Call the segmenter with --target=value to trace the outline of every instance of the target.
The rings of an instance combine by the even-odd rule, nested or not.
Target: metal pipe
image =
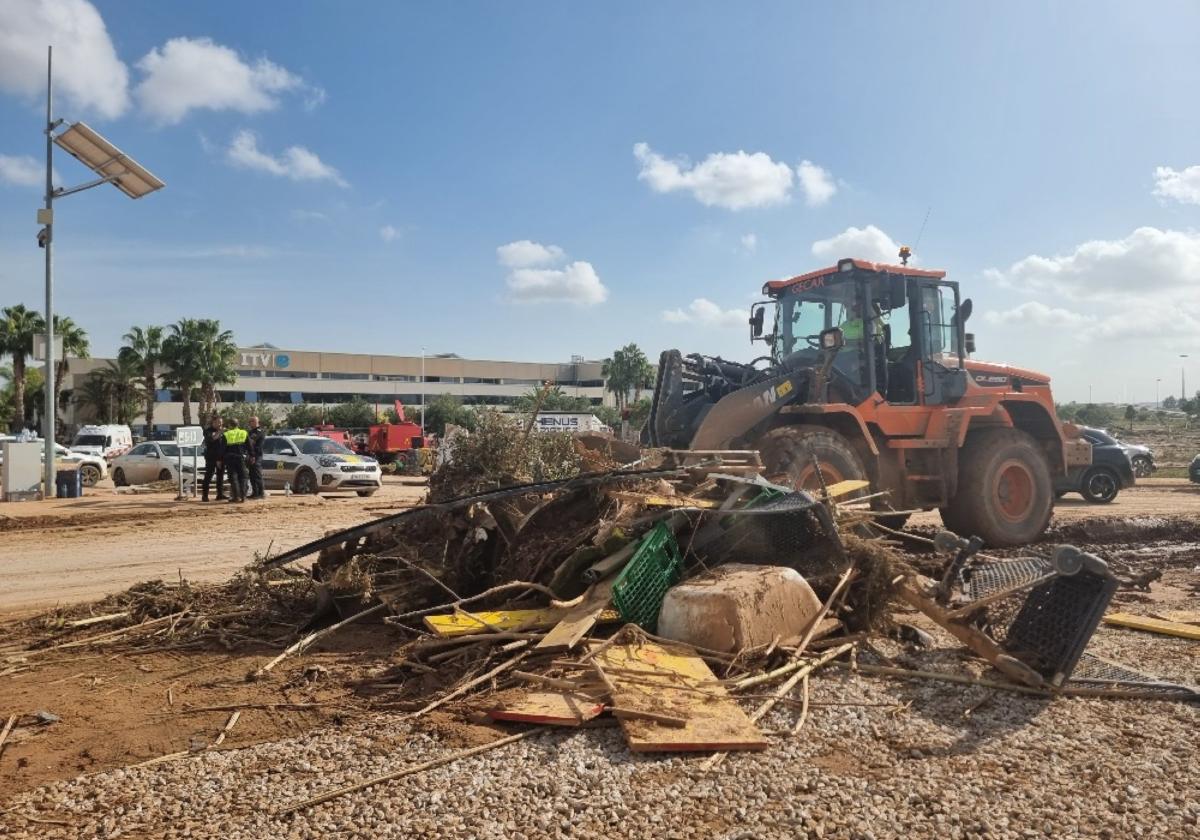
[[[48,46],[47,60],[46,139],[46,183],[45,206],[48,218],[46,225],[45,250],[45,324],[46,332],[44,417],[43,421],[45,498],[52,498],[56,495],[55,476],[55,427],[56,423],[54,349],[53,294],[53,199],[53,132],[54,128],[52,104],[52,46]]]

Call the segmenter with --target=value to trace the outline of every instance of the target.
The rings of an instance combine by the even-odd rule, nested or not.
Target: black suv
[[[1092,444],[1092,465],[1077,468],[1066,476],[1056,480],[1055,491],[1059,497],[1069,492],[1078,492],[1090,503],[1108,503],[1114,501],[1120,490],[1135,485],[1135,474],[1130,455],[1123,444],[1103,430],[1085,427],[1081,431],[1082,437]]]

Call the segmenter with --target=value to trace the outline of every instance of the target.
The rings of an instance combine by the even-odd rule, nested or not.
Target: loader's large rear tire
[[[798,425],[775,429],[762,437],[757,444],[767,478],[774,482],[813,493],[820,493],[822,476],[827,486],[846,480],[868,478],[865,467],[849,441],[840,433],[818,426]],[[813,454],[820,466],[820,476],[813,461]],[[865,489],[850,495],[866,495]]]
[[[1017,429],[990,429],[970,434],[960,454],[958,492],[942,512],[943,523],[951,530],[964,536],[979,536],[991,547],[1007,547],[1028,544],[1042,535],[1050,520],[1054,499],[1053,485],[1045,456],[1031,436]]]

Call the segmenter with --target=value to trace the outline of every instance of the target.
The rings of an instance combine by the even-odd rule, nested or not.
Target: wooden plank
[[[829,498],[837,498],[864,489],[869,488],[870,482],[865,480],[847,479],[828,486],[827,490]]]
[[[534,691],[503,699],[496,707],[487,713],[491,719],[518,722],[575,727],[600,715],[605,707],[603,702],[590,699],[576,693],[561,691]]]
[[[429,615],[423,618],[426,627],[439,637],[450,638],[486,631],[487,627],[502,631],[528,629],[551,629],[571,611],[560,607],[532,610],[482,611],[469,614],[465,613]],[[620,621],[619,614],[614,610],[605,610],[598,616],[598,622],[607,623]]]
[[[659,507],[693,507],[709,509],[717,508],[720,503],[713,500],[692,498],[685,496],[675,496],[677,497],[627,491],[608,491],[608,495],[619,500]]]
[[[613,687],[612,704],[626,710],[686,720],[683,727],[667,727],[652,720],[626,717],[621,720],[621,727],[633,752],[731,750],[764,750],[769,745],[766,738],[720,684],[706,664],[685,646],[668,648],[646,640],[638,643],[608,647],[597,655],[594,661]]]
[[[1188,610],[1164,610],[1155,613],[1153,617],[1167,621],[1186,624],[1200,624],[1200,611]]]
[[[535,649],[544,652],[560,652],[572,649],[584,638],[598,622],[602,614],[610,607],[612,587],[615,579],[609,578],[593,584],[585,594],[582,601],[565,615],[538,644]]]
[[[1192,640],[1200,641],[1200,627],[1179,622],[1169,621],[1124,613],[1112,613],[1105,616],[1103,620],[1106,624]]]

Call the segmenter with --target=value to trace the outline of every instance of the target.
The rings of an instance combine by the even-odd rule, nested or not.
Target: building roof
[[[850,259],[855,267],[863,270],[917,277],[934,278],[939,279],[945,277],[945,271],[920,269],[904,266],[880,263],[857,259]],[[786,279],[769,281],[763,285],[763,294],[784,289],[794,285],[801,284],[825,276],[838,273],[838,265],[820,269]],[[839,263],[847,261],[843,259]]]

